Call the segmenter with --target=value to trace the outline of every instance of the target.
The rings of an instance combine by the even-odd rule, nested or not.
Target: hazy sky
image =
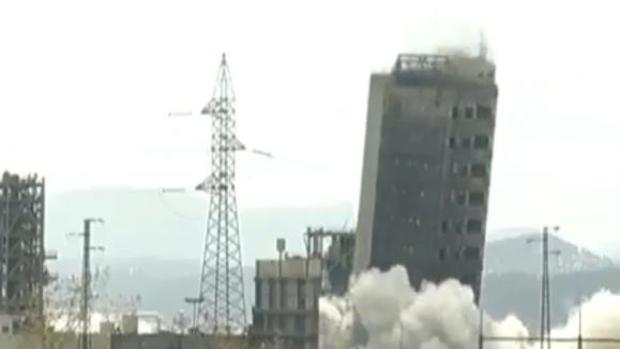
[[[4,1],[0,3],[0,166],[15,171],[36,171],[46,174],[50,191],[106,186],[170,187],[194,185],[207,174],[209,121],[204,117],[166,118],[170,111],[199,111],[210,97],[221,52],[227,51],[238,99],[240,138],[249,146],[274,153],[274,160],[246,154],[240,156],[240,205],[247,207],[283,205],[305,206],[358,201],[358,196],[369,73],[390,67],[399,51],[432,52],[438,47],[458,45],[473,49],[478,45],[479,30],[485,30],[497,68],[500,91],[489,224],[492,229],[559,223],[568,238],[603,252],[620,252],[620,163],[616,154],[620,147],[617,99],[620,53],[616,35],[620,30],[614,7],[607,2],[477,1],[115,1]]]

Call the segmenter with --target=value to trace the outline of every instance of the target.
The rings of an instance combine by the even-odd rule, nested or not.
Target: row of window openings
[[[463,205],[480,206],[484,205],[485,201],[485,196],[484,192],[479,192],[453,191],[450,197],[450,201],[459,205]],[[425,191],[421,190],[413,190],[410,192],[406,189],[402,189],[398,190],[396,185],[392,185],[390,190],[394,193],[398,192],[402,194],[406,195],[410,193],[417,192],[419,197],[423,198],[426,196]],[[477,177],[479,176],[474,176],[472,171],[472,176]]]
[[[472,192],[460,191],[453,191],[451,194],[451,201],[459,205],[482,206],[485,202],[485,193],[477,191]]]
[[[411,225],[420,226],[421,224],[421,219],[410,216],[406,218],[406,222]],[[397,218],[396,214],[391,214],[389,217],[391,221],[396,221],[397,219]]]
[[[287,321],[286,320],[286,316],[281,315],[279,316],[275,316],[265,315],[264,318],[266,319],[265,323],[267,332],[272,332],[277,329],[281,331],[285,332]],[[305,332],[306,326],[306,318],[303,316],[298,315],[294,316],[289,316],[294,318],[294,324],[295,332],[301,334]],[[257,316],[255,320],[255,324],[257,328],[262,328],[263,324],[263,316]]]
[[[461,164],[454,163],[452,169],[453,174],[463,177],[486,178],[487,176],[487,168],[486,164],[482,163],[476,163],[463,165]]]
[[[469,234],[477,234],[481,233],[483,229],[483,225],[481,219],[475,219],[471,218],[464,221],[443,220],[441,224],[441,233],[450,233],[461,234],[465,232]],[[406,220],[407,224],[413,225],[417,227],[421,226],[422,222],[420,218],[415,218],[410,216]],[[396,216],[392,215],[391,220],[396,220]]]
[[[410,159],[407,159],[407,160],[396,157],[395,159],[394,157],[394,166],[397,167],[404,166],[402,167],[412,168],[416,162]],[[424,170],[428,170],[430,165],[426,162],[422,162],[422,167]]]
[[[288,296],[287,289],[287,282],[276,282],[275,279],[270,279],[266,286],[264,281],[256,281],[256,306],[258,309],[262,308],[262,288],[265,287],[268,294],[268,305],[270,309],[280,308],[281,309],[288,309],[286,300]],[[306,286],[304,280],[298,280],[296,287],[297,303],[297,309],[306,309]],[[279,297],[276,291],[276,287],[279,287]],[[277,299],[277,298],[279,298],[279,303]]]
[[[456,137],[450,137],[448,140],[448,146],[450,149],[454,149],[458,147],[465,149],[471,149],[482,150],[490,148],[490,137],[486,135],[477,135],[472,137],[463,137],[459,139]]]
[[[482,220],[478,219],[471,218],[464,221],[458,220],[443,220],[441,225],[441,229],[442,233],[450,233],[461,234],[465,232],[469,234],[477,234],[482,233],[483,227]]]
[[[476,163],[463,165],[454,163],[452,168],[452,172],[460,176],[465,177],[469,176],[479,178],[485,178],[487,175],[487,165],[483,163]],[[408,168],[411,168],[415,162],[412,160],[402,160],[398,158],[394,158],[394,163],[395,167],[399,167],[402,165]],[[429,167],[428,163],[424,162],[422,168],[428,171]],[[393,185],[391,190],[396,191],[395,185]]]
[[[390,188],[392,193],[397,193],[397,192],[404,195],[416,193],[418,193],[419,197],[423,198],[426,195],[424,190],[419,190],[415,189],[408,190],[405,188],[400,188],[400,189],[394,184],[392,184]]]
[[[457,105],[452,107],[450,115],[452,119],[457,119],[461,118],[470,119],[489,119],[493,118],[493,111],[491,107],[487,106],[477,103],[462,105]],[[391,112],[398,116],[402,110],[402,104],[401,99],[397,96],[391,96],[390,106]],[[434,102],[435,107],[440,107],[440,102],[438,98]]]
[[[493,117],[493,113],[490,107],[479,104],[471,104],[464,106],[455,106],[452,108],[451,115],[452,119],[457,119],[461,118],[470,119],[489,119]]]
[[[484,197],[484,193],[480,191],[467,192],[463,191],[453,191],[450,196],[450,201],[458,205],[480,206],[484,205],[485,201]],[[417,191],[421,198],[425,197],[426,193],[422,190]],[[398,192],[405,195],[409,193],[406,189],[402,189]],[[397,190],[395,185],[392,185],[392,192],[396,194]]]
[[[438,253],[438,259],[441,261],[446,261],[450,259],[457,261],[458,260],[468,260],[470,261],[479,260],[481,256],[479,247],[471,246],[464,247],[458,246],[460,247],[451,247],[453,248],[445,247],[439,248]]]

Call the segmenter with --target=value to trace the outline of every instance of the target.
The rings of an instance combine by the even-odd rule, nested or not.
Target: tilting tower
[[[44,244],[44,181],[35,175],[23,177],[5,172],[0,180],[0,314],[7,314],[29,322],[40,320],[43,312],[43,288],[47,278],[44,266],[45,259]]]
[[[244,148],[236,137],[235,106],[235,98],[229,68],[223,54],[219,69],[215,88],[212,99],[201,112],[212,117],[211,151],[211,173],[202,188],[210,193],[210,201],[198,299],[202,300],[199,310],[198,323],[200,328],[210,333],[229,334],[242,332],[246,325],[246,317],[241,254],[235,180],[235,154]]]

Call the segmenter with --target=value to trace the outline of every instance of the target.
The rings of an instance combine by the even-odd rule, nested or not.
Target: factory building
[[[396,264],[405,265],[412,285],[419,286],[422,280],[437,281],[452,277],[472,286],[477,299],[480,284],[485,236],[498,89],[495,83],[495,66],[483,56],[400,54],[391,73],[372,74],[370,82],[361,192],[355,252],[355,272],[374,266],[384,270]]]
[[[42,318],[43,310],[43,288],[47,281],[48,277],[45,267],[44,234],[44,180],[34,175],[22,177],[4,171],[0,183],[0,329],[2,333],[18,332],[21,326],[32,326]]]
[[[320,257],[290,257],[284,254],[284,241],[280,239],[277,244],[281,256],[277,259],[256,261],[255,292],[255,304],[253,308],[253,317],[252,334],[253,340],[268,347],[288,349],[309,349],[316,348],[318,341],[318,300],[321,290],[322,268],[322,262]]]

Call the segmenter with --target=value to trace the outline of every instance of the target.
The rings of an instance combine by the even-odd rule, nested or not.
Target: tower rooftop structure
[[[494,84],[495,70],[494,64],[483,57],[469,57],[462,55],[413,54],[399,54],[393,68],[392,74],[400,85],[413,86],[435,86],[443,84],[460,85],[479,85]]]

